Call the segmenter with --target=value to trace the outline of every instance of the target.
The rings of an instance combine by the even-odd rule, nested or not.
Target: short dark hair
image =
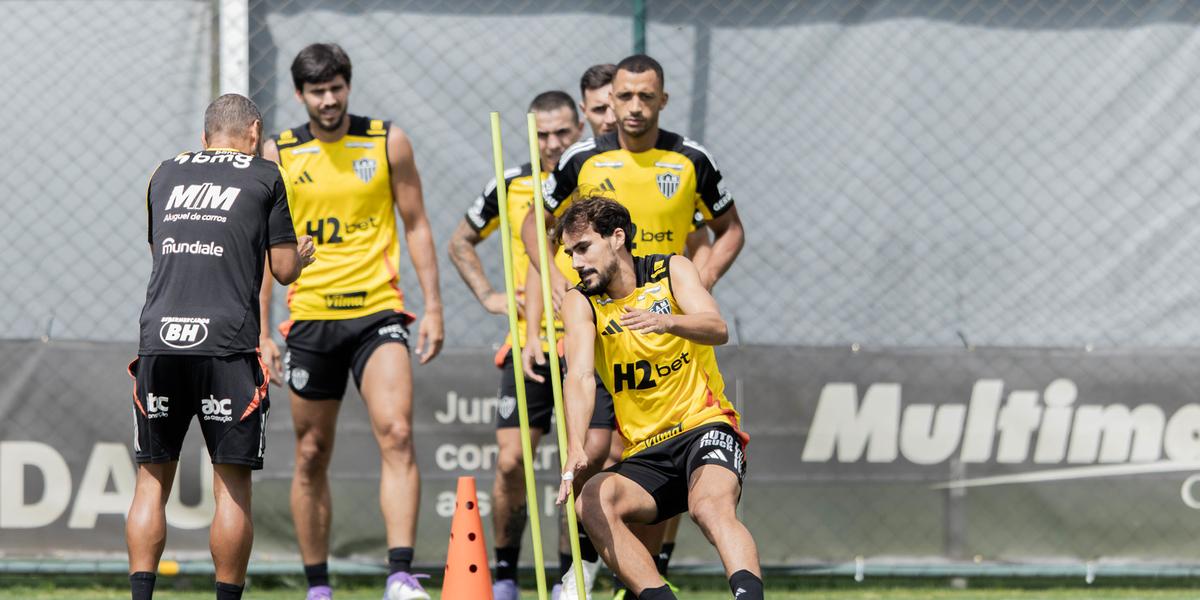
[[[665,88],[665,78],[663,69],[660,63],[650,56],[643,54],[636,54],[625,58],[617,64],[616,71],[624,70],[633,73],[642,73],[649,70],[653,70],[659,78],[661,87]]]
[[[572,113],[574,122],[578,122],[579,116],[574,100],[566,92],[558,90],[554,90],[539,93],[529,105],[529,112],[548,112],[556,110],[560,108],[569,108]]]
[[[314,43],[301,50],[295,58],[291,66],[291,72],[295,88],[302,91],[304,83],[317,84],[333,80],[338,75],[342,75],[348,85],[351,81],[352,69],[349,57],[339,45],[331,43]]]
[[[599,89],[611,83],[617,69],[616,65],[609,63],[604,63],[591,66],[582,75],[580,82],[581,100],[587,91]]]
[[[254,125],[256,121],[261,123],[262,119],[261,114],[254,102],[242,95],[230,93],[220,96],[209,104],[204,114],[204,132],[207,139],[223,134],[238,137],[245,136]]]
[[[565,232],[574,232],[592,228],[602,237],[610,237],[617,228],[622,229],[625,234],[624,247],[632,253],[634,229],[629,212],[624,206],[613,200],[599,196],[584,196],[572,203],[558,221],[554,233],[557,240],[561,243]]]

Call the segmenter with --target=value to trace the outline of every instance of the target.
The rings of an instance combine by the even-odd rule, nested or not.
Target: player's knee
[[[412,427],[401,420],[387,425],[377,434],[379,444],[383,453],[396,457],[411,459],[413,452]]]
[[[497,476],[509,481],[523,477],[523,462],[521,448],[513,449],[509,449],[502,446],[499,451],[496,464]]]
[[[591,478],[584,486],[579,495],[579,500],[576,504],[577,514],[581,520],[590,520],[596,523],[602,522],[616,515],[618,511],[618,497],[616,486],[612,485],[608,477]]]
[[[730,519],[735,518],[733,508],[724,498],[702,497],[689,502],[688,510],[694,522],[706,532],[717,529]]]
[[[586,446],[585,451],[587,455],[589,463],[589,468],[597,469],[603,465],[608,457],[610,448],[607,444],[602,445],[598,444]]]
[[[301,435],[297,440],[296,451],[296,467],[301,475],[309,478],[323,474],[328,466],[332,453],[332,441],[321,435],[313,433]]]
[[[575,507],[577,519],[580,525],[585,531],[590,532],[596,531],[598,527],[607,527],[607,519],[604,510],[597,505],[594,499],[587,501],[577,502]],[[581,494],[580,499],[584,498]]]

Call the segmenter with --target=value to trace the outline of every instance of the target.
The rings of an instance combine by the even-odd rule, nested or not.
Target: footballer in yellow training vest
[[[342,320],[363,317],[387,310],[403,312],[404,306],[398,271],[400,254],[386,145],[390,122],[349,114],[350,123],[348,133],[336,142],[324,143],[312,135],[307,124],[284,131],[276,138],[280,162],[289,175],[297,197],[291,202],[293,219],[297,233],[311,235],[319,248],[321,259],[309,266],[289,290],[288,303],[292,320]]]
[[[704,223],[728,212],[734,205],[732,195],[720,185],[722,177],[710,152],[699,143],[669,131],[660,130],[655,146],[650,150],[635,153],[621,148],[616,132],[578,142],[564,153],[547,187],[544,203],[546,210],[559,217],[578,196],[597,196],[612,199],[626,207],[636,228],[632,233],[634,255],[684,253],[688,234]]]
[[[514,284],[518,298],[523,298],[530,259],[521,238],[521,226],[534,200],[533,178],[531,163],[526,163],[520,167],[509,169],[503,173],[508,203]],[[493,179],[466,213],[465,218],[481,239],[485,239],[499,228],[499,205],[497,184]],[[579,281],[571,266],[570,259],[559,249],[556,254],[555,261],[559,269],[573,285]],[[526,346],[526,321],[522,312],[518,314],[518,338],[522,349]],[[511,333],[505,338],[505,342],[496,355],[496,363],[500,365],[511,346]],[[562,340],[563,330],[562,322],[556,319],[555,324],[558,334],[558,340]],[[542,340],[542,352],[549,352],[549,345],[543,333]],[[542,181],[546,180],[549,174],[542,171]],[[544,329],[544,314],[541,331]]]
[[[603,293],[586,296],[594,312],[596,329],[595,358],[598,373],[613,397],[618,428],[628,443],[622,457],[628,457],[646,448],[703,425],[722,423],[729,425],[747,440],[739,428],[740,416],[724,394],[725,385],[717,364],[713,347],[668,334],[643,334],[626,330],[619,323],[628,307],[668,314],[681,312],[672,292],[670,281],[670,255],[633,256],[637,287],[631,294],[622,298],[612,298]]]

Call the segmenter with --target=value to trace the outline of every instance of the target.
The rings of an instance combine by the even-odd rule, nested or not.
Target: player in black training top
[[[215,516],[210,532],[218,600],[241,599],[252,539],[250,470],[262,468],[268,400],[266,368],[258,357],[259,311],[258,294],[268,253],[271,273],[281,284],[290,284],[313,259],[314,247],[309,235],[297,240],[290,215],[288,178],[275,163],[255,157],[262,131],[261,113],[247,97],[229,93],[211,103],[205,113],[203,151],[184,153],[162,163],[153,175],[147,193],[148,233],[153,265],[141,319],[138,357],[128,368],[133,379],[134,449],[139,465],[135,493],[126,525],[133,600],[150,600],[166,534],[165,510],[185,434],[193,417],[197,417],[214,467]]]

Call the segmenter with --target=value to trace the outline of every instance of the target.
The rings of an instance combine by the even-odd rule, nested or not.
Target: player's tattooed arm
[[[424,296],[424,314],[419,324],[416,351],[422,364],[426,364],[440,352],[444,338],[443,306],[440,294],[435,244],[423,201],[421,180],[416,166],[411,143],[402,130],[393,125],[388,132],[387,147],[392,183],[393,198],[403,224],[410,257]]]
[[[447,249],[450,258],[464,282],[470,289],[480,303],[490,314],[505,314],[507,310],[507,299],[504,293],[496,291],[487,277],[475,247],[484,239],[464,218],[460,223],[450,238]],[[517,310],[521,309],[519,297]]]
[[[728,341],[727,325],[721,316],[716,301],[702,283],[696,268],[686,257],[676,255],[671,257],[669,270],[672,293],[683,314],[664,314],[638,309],[628,309],[621,319],[622,326],[635,331],[672,334],[705,345],[722,345]]]
[[[727,212],[707,222],[707,226],[712,230],[715,238],[707,254],[707,259],[702,263],[696,263],[699,269],[700,279],[705,288],[711,290],[717,280],[726,273],[731,266],[745,244],[745,232],[736,207],[732,205]]]
[[[567,427],[567,455],[557,503],[562,505],[571,491],[574,478],[587,469],[588,459],[584,446],[585,439],[594,408],[596,390],[594,357],[594,345],[596,330],[592,309],[587,299],[577,290],[570,290],[564,300],[563,319],[566,330],[566,359],[568,370],[564,382],[564,408]]]

